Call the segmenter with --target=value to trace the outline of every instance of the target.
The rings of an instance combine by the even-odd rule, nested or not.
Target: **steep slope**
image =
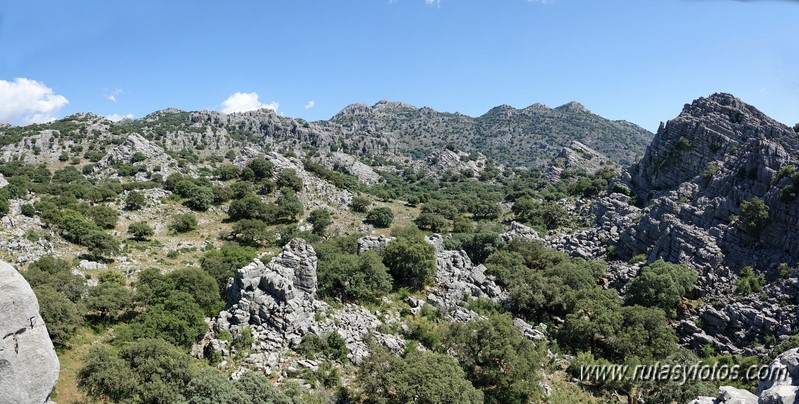
[[[697,347],[708,343],[722,351],[760,353],[750,343],[770,336],[780,340],[799,331],[796,314],[795,286],[799,280],[794,269],[799,259],[799,203],[795,198],[794,181],[799,181],[795,168],[799,144],[799,137],[792,129],[771,119],[753,107],[728,94],[714,94],[687,105],[678,117],[661,126],[641,161],[631,167],[627,177],[623,178],[641,208],[635,207],[627,196],[615,193],[601,200],[594,206],[599,227],[622,229],[617,240],[618,252],[627,257],[644,253],[650,262],[662,258],[668,261],[690,263],[700,272],[700,294],[712,299],[715,307],[707,305],[698,310],[703,330],[691,321],[681,325],[683,341]],[[747,265],[754,270],[750,276],[763,276],[767,284],[762,291],[747,292],[736,285]],[[743,208],[759,198],[767,207],[746,212]],[[759,219],[753,214],[756,210],[763,216]]]

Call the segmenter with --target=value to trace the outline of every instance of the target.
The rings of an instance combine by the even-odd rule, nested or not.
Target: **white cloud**
[[[106,118],[114,122],[118,122],[122,120],[123,119],[133,119],[135,115],[131,114],[121,115],[119,114],[113,113],[111,114],[106,116]]]
[[[19,123],[23,124],[42,123],[55,120],[60,109],[69,103],[64,96],[57,94],[43,83],[24,78],[16,78],[13,82],[0,79],[0,122]]]
[[[116,88],[110,92],[105,95],[105,98],[110,101],[115,103],[118,99],[118,96],[122,94],[123,90],[120,88]]]
[[[315,107],[315,102],[314,100],[310,100],[305,106],[304,108],[307,109],[311,109]]]
[[[236,92],[221,103],[222,108],[221,111],[227,114],[238,112],[242,112],[251,111],[259,109],[270,109],[276,112],[280,104],[274,101],[268,104],[264,104],[259,101],[259,95],[256,93],[246,93]]]
[[[425,3],[429,6],[440,6],[440,0],[425,0]]]

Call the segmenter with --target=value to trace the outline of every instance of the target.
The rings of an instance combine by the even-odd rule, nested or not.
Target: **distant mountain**
[[[330,120],[344,129],[346,133],[371,133],[394,139],[399,153],[422,158],[448,144],[453,144],[466,151],[479,151],[498,162],[509,165],[541,165],[548,162],[573,141],[578,141],[598,151],[617,163],[628,165],[640,158],[646,145],[651,141],[653,134],[634,124],[624,121],[611,121],[594,114],[575,101],[553,109],[540,104],[535,104],[521,110],[505,105],[499,106],[476,118],[457,113],[438,112],[427,107],[418,109],[405,103],[382,101],[371,107],[363,104],[355,104],[348,106]]]
[[[496,107],[476,118],[457,113],[438,112],[426,107],[417,108],[405,103],[381,101],[374,105],[356,104],[348,106],[329,120],[312,122],[281,116],[270,110],[261,110],[227,115],[216,111],[185,112],[173,108],[158,111],[139,119],[113,123],[93,114],[78,114],[50,124],[15,127],[0,127],[0,144],[7,155],[13,155],[32,145],[29,141],[14,146],[27,136],[42,137],[42,131],[55,130],[63,132],[90,126],[96,133],[120,135],[137,132],[147,139],[158,143],[166,150],[198,149],[199,154],[224,153],[231,149],[274,147],[283,150],[313,150],[321,154],[341,152],[360,157],[397,157],[408,156],[421,161],[450,144],[465,152],[480,152],[498,163],[511,166],[545,166],[564,148],[577,141],[597,151],[617,163],[628,166],[642,156],[645,145],[651,141],[653,134],[638,126],[625,121],[611,121],[594,114],[578,103],[572,102],[553,109],[538,104],[519,110],[506,105]]]

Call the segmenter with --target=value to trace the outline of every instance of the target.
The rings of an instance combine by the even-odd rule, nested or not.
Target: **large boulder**
[[[45,324],[40,315],[38,301],[32,289],[23,277],[10,264],[0,261],[0,324],[0,377],[0,403],[45,403],[55,386],[59,372],[59,362]]]
[[[348,359],[357,364],[368,355],[368,343],[369,338],[398,354],[405,348],[405,341],[399,337],[381,332],[381,325],[399,323],[399,315],[388,313],[378,316],[365,307],[348,303],[339,308],[332,308],[324,301],[315,299],[317,288],[317,256],[311,245],[302,239],[295,239],[285,245],[282,252],[267,263],[258,259],[238,270],[228,284],[228,305],[215,320],[216,331],[229,330],[235,335],[245,327],[249,328],[256,342],[252,347],[254,351],[245,361],[251,367],[267,373],[277,366],[288,348],[296,348],[305,334],[328,335],[335,332],[343,338],[349,351]],[[209,337],[206,346],[197,347],[199,352],[207,350],[220,353],[223,357],[231,354],[233,348],[228,348],[226,342]]]
[[[791,349],[780,354],[770,363],[766,378],[759,385],[756,391],[759,397],[760,403],[779,404],[796,402],[797,394],[799,390],[799,349]]]
[[[310,325],[309,321],[312,317],[314,297],[317,287],[316,272],[317,258],[312,246],[302,239],[292,239],[279,255],[266,264],[257,259],[247,266],[239,269],[228,287],[228,308],[220,314],[219,324],[224,330],[233,326],[253,324],[265,324],[288,335],[305,333]]]
[[[797,402],[797,391],[799,391],[799,349],[793,348],[780,354],[772,361],[766,369],[759,369],[758,374],[762,379],[754,394],[748,391],[728,386],[719,387],[719,394],[716,398],[710,397],[698,397],[689,404],[790,404]]]

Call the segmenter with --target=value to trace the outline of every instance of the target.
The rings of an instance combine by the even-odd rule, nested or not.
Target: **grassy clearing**
[[[89,328],[85,327],[78,331],[76,335],[69,341],[69,348],[58,353],[60,364],[60,369],[59,378],[52,397],[53,400],[61,404],[72,404],[94,402],[94,400],[89,400],[83,392],[78,389],[78,372],[83,367],[84,363],[83,359],[88,353],[92,346],[103,341],[108,334],[105,332],[98,334]]]

